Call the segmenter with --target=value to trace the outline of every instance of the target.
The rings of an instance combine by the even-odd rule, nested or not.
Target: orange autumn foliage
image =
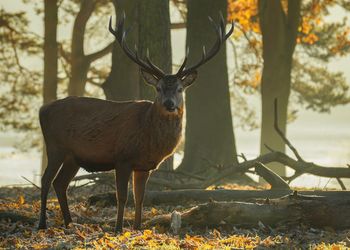
[[[335,0],[315,0],[307,2],[302,8],[301,21],[298,31],[297,43],[301,44],[312,45],[319,41],[320,38],[318,37],[317,32],[325,23],[324,19],[328,12],[330,7],[334,7],[339,2]],[[261,33],[259,25],[258,12],[258,0],[228,0],[228,21],[235,21],[240,32],[236,32],[236,36],[251,32],[260,34]],[[341,56],[341,52],[345,47],[350,46],[349,27],[344,27],[344,31],[336,35],[338,41],[337,45],[329,49],[333,53],[339,53]],[[288,11],[288,1],[282,0],[282,7],[285,14],[287,15]],[[258,46],[262,44],[253,40],[253,42],[249,42],[250,46]]]

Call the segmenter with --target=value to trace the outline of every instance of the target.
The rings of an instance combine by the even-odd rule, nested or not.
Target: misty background
[[[328,113],[319,113],[309,110],[303,110],[299,109],[296,120],[289,123],[287,129],[287,136],[306,161],[312,161],[321,165],[343,167],[350,163],[350,105],[337,106]],[[29,184],[21,177],[23,176],[39,184],[40,176],[41,154],[36,150],[31,150],[24,152],[18,149],[24,142],[25,138],[23,134],[16,133],[11,131],[7,133],[0,133],[0,165],[2,172],[0,176],[0,186],[9,185]],[[259,155],[260,145],[260,132],[259,128],[251,130],[244,129],[239,126],[235,126],[235,132],[237,151],[239,153],[244,153],[249,159]],[[19,10],[29,11],[30,22],[30,26],[32,30],[39,34],[43,34],[43,22],[42,17],[38,15],[17,0],[6,0],[0,2],[0,7],[8,11]],[[172,30],[171,34],[173,63],[180,64],[184,56],[185,41],[186,30]],[[324,188],[330,188],[334,187],[339,188],[335,181],[308,175],[304,175],[292,182],[292,186],[298,186]],[[331,61],[328,66],[330,70],[339,70],[344,72],[348,83],[350,83],[350,57],[346,57]],[[247,96],[249,104],[256,110],[256,120],[259,125],[260,119],[260,93]],[[58,31],[58,39],[71,36],[72,26],[63,27],[61,25]],[[109,16],[106,16],[104,21],[105,25],[100,27],[106,39],[106,44],[113,41],[113,37],[109,34],[107,28]],[[329,18],[342,19],[346,14],[339,8],[332,8],[331,14]],[[227,43],[227,50],[229,71],[231,79],[234,70],[230,55],[232,55],[232,47]],[[179,15],[172,5],[170,13],[173,21],[179,19]],[[43,67],[41,61],[26,61],[26,63],[39,68]],[[94,51],[95,44],[91,40],[87,46],[87,51]],[[175,165],[179,164],[182,156],[178,153],[175,157]],[[233,123],[236,124],[235,113],[233,109]],[[110,61],[110,55],[102,60]],[[350,184],[349,180],[344,180],[346,186]],[[110,9],[110,15],[114,15],[114,10]],[[82,174],[85,171],[80,170]]]

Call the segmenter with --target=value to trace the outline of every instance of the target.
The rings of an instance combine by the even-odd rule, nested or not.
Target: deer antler
[[[234,24],[232,21],[232,25],[228,33],[225,33],[225,21],[221,13],[220,14],[220,21],[219,25],[216,24],[211,17],[208,17],[210,22],[212,25],[217,36],[217,40],[211,48],[207,53],[205,46],[203,46],[202,59],[198,62],[190,67],[186,68],[186,64],[188,59],[188,54],[189,50],[187,47],[186,55],[184,60],[176,75],[181,78],[186,75],[194,71],[199,67],[204,64],[216,55],[220,49],[222,45],[233,32],[234,28]]]
[[[112,17],[110,18],[109,25],[109,31],[113,34],[123,50],[128,57],[137,64],[144,70],[153,75],[159,79],[165,76],[165,73],[150,60],[148,50],[147,51],[146,61],[143,60],[139,58],[138,52],[136,46],[135,47],[135,52],[131,51],[127,45],[126,42],[126,38],[128,31],[124,30],[125,17],[125,13],[123,13],[122,16],[117,23],[116,29],[115,31],[112,27]]]

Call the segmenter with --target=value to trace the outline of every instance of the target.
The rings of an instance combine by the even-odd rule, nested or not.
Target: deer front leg
[[[135,210],[135,219],[133,228],[136,230],[140,229],[141,225],[142,209],[145,190],[146,185],[149,177],[149,171],[134,171],[133,174],[133,190],[134,194]]]
[[[118,168],[116,171],[116,182],[118,207],[117,216],[117,222],[115,231],[117,232],[121,232],[123,227],[123,220],[125,204],[126,204],[128,197],[128,184],[131,173],[132,172],[130,168],[126,167],[121,167],[123,168]]]

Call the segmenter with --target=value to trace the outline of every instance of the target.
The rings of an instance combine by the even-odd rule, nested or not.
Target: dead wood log
[[[211,200],[220,201],[255,201],[259,199],[269,199],[278,198],[284,196],[289,195],[293,192],[289,190],[209,190],[194,189],[190,190],[159,191],[146,191],[144,204],[145,206],[166,205],[180,205],[207,202]],[[350,200],[350,191],[298,191],[299,195],[316,196],[320,199],[325,199],[330,201],[335,200]],[[89,205],[111,206],[115,206],[117,201],[115,192],[110,192],[91,196],[88,200]],[[128,202],[129,206],[133,204],[132,192],[130,192]]]
[[[29,217],[16,212],[6,211],[0,211],[0,221],[3,220],[9,220],[12,222],[16,222],[20,221],[21,222],[30,224],[34,224],[37,219],[35,218]]]
[[[210,202],[196,206],[186,211],[181,214],[181,220],[182,226],[202,227],[205,226],[218,226],[227,225],[243,227],[257,227],[261,223],[267,226],[284,226],[289,225],[302,224],[317,228],[330,227],[337,229],[343,229],[350,228],[350,214],[348,211],[350,204],[350,199],[343,200],[341,199],[336,200],[324,199],[322,197],[312,196],[311,197],[295,195],[290,195],[279,199],[268,200],[267,202],[259,203],[235,202]],[[171,222],[171,215],[161,215],[146,222],[146,227],[157,225],[169,227]]]

